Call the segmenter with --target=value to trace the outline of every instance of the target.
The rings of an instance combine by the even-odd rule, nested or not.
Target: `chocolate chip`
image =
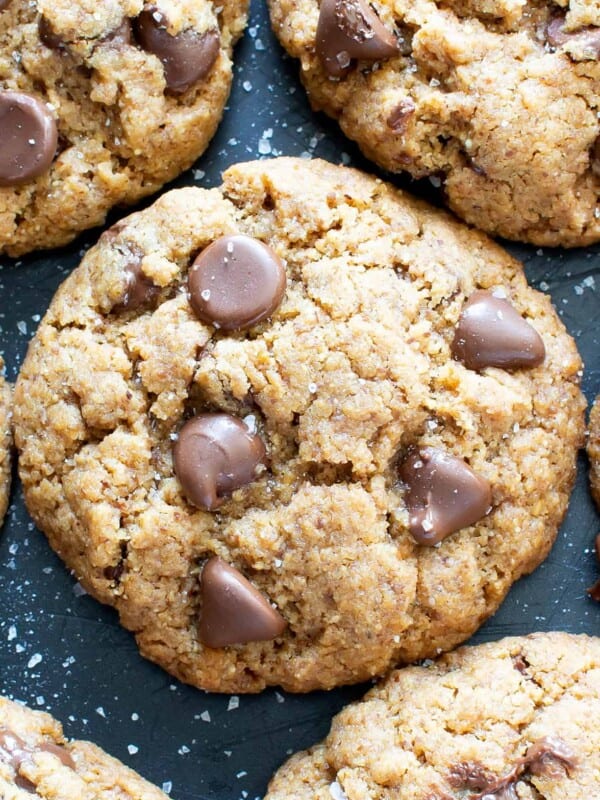
[[[168,32],[168,19],[156,5],[147,5],[137,18],[135,24],[136,37],[143,49],[157,56],[163,65],[167,88],[174,93],[182,93],[207,76],[219,55],[220,45],[219,32],[214,28],[201,34],[193,30],[185,30],[174,36]]]
[[[11,91],[0,91],[0,186],[14,186],[38,177],[48,170],[55,156],[58,139],[57,127],[54,118],[44,103],[32,95]]]
[[[255,480],[266,462],[266,452],[264,444],[259,435],[250,432],[241,420],[227,413],[203,413],[188,421],[182,428],[174,448],[174,461],[175,471],[187,500],[199,508],[214,510],[222,504],[224,497]]]
[[[40,16],[38,24],[38,34],[42,43],[49,49],[58,50],[64,48],[64,44],[63,39],[54,32],[49,22],[44,16]]]
[[[203,569],[201,577],[201,597],[202,605],[198,631],[201,642],[212,648],[218,648],[230,645],[271,640],[282,634],[286,626],[286,622],[255,587],[237,570],[218,557],[209,559]]]
[[[46,742],[33,746],[28,745],[16,734],[12,730],[5,728],[0,728],[0,760],[10,766],[15,772],[15,784],[20,788],[30,793],[35,793],[36,789],[35,785],[25,777],[18,774],[22,763],[30,759],[33,754],[40,752],[48,752],[58,757],[64,765],[70,769],[75,770],[75,764],[72,758],[65,748],[50,742]]]
[[[464,363],[467,368],[477,370],[491,366],[509,369],[539,366],[545,359],[545,347],[540,335],[515,309],[508,301],[497,297],[486,291],[477,290],[471,295],[464,307],[456,328],[455,336],[451,347],[453,356]]]
[[[416,107],[414,101],[410,98],[403,98],[397,105],[388,117],[386,125],[395,133],[400,134],[405,132],[408,126],[410,119],[414,114]]]
[[[268,317],[279,307],[285,291],[286,275],[282,262],[273,250],[258,240],[244,235],[232,235],[219,238],[200,253],[190,269],[188,284],[191,305],[199,319],[224,330],[240,330],[249,328]]]
[[[487,514],[491,507],[491,491],[489,483],[470,469],[465,461],[433,447],[424,447],[410,454],[400,467],[399,474],[406,487],[405,500],[409,514],[409,529],[417,543],[427,545],[437,544],[450,534],[475,523]]]
[[[350,71],[352,59],[359,59],[373,62],[389,58],[399,53],[399,47],[396,37],[381,22],[375,11],[363,0],[322,0],[321,4],[316,36],[316,52],[329,76],[338,78],[344,76]]]
[[[555,780],[564,777],[565,772],[569,773],[576,765],[574,755],[566,743],[557,737],[549,736],[537,741],[529,747],[522,762],[524,767],[532,774],[538,776],[544,775]]]

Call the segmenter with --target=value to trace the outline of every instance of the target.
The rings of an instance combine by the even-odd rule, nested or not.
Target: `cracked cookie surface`
[[[110,756],[92,743],[65,739],[61,725],[48,714],[30,709],[0,696],[0,796],[9,800],[26,800],[33,796],[50,800],[144,800],[166,800],[166,795],[116,759]]]
[[[264,800],[387,800],[565,800],[587,800],[598,793],[600,735],[593,721],[600,710],[600,639],[557,633],[506,639],[477,647],[464,647],[427,665],[395,671],[360,701],[350,705],[335,717],[326,741],[292,757],[274,776]]]
[[[589,436],[587,448],[590,462],[590,478],[592,493],[599,507],[600,505],[600,396],[597,397],[591,410],[589,424]]]
[[[13,444],[12,429],[12,388],[0,372],[0,524],[2,524],[8,505],[11,481],[11,452]],[[4,362],[0,357],[0,370],[4,368]]]
[[[55,247],[71,240],[78,232],[103,222],[110,207],[131,203],[157,190],[190,166],[205,149],[218,124],[229,93],[232,76],[232,50],[246,23],[248,0],[158,0],[153,4],[139,0],[112,0],[99,4],[93,0],[12,0],[1,4],[0,17],[0,252],[15,256],[39,248]],[[27,131],[27,142],[22,142],[22,130]]]
[[[287,51],[301,62],[301,77],[314,109],[324,111],[338,121],[345,134],[357,142],[367,157],[391,172],[407,172],[416,177],[431,176],[437,186],[441,183],[448,205],[466,221],[491,234],[542,245],[579,246],[600,240],[599,174],[600,26],[597,4],[583,0],[560,3],[504,0],[454,0],[444,3],[427,0],[378,0],[371,5],[360,0],[269,0],[273,29]],[[360,39],[376,40],[375,21],[396,37],[396,52],[375,60]],[[332,52],[339,60],[337,71],[331,69]],[[365,23],[374,8],[379,18]],[[343,42],[340,29],[351,30]],[[319,26],[320,15],[329,15]]]
[[[549,551],[566,508],[584,428],[579,355],[547,298],[527,286],[520,264],[483,236],[424,204],[360,172],[317,161],[277,159],[231,166],[219,188],[174,190],[105,233],[57,293],[30,346],[16,389],[15,429],[27,507],[56,550],[94,596],[118,609],[123,624],[134,632],[142,653],[185,681],[210,690],[247,692],[278,684],[296,692],[363,680],[395,664],[433,655],[464,640],[497,608],[514,580],[536,567]],[[266,243],[286,269],[285,294],[274,314],[245,331],[218,329],[196,317],[187,293],[188,273],[216,239],[242,235]],[[255,480],[234,480],[228,496],[217,498],[208,512],[189,503],[176,474],[172,447],[193,416],[205,435],[207,420],[236,417],[231,433],[238,437],[241,419],[263,441]],[[530,368],[473,370],[451,357],[455,329],[467,299],[478,289],[502,294],[543,340],[544,362]],[[439,546],[422,546],[414,538],[398,466],[417,446],[456,466],[479,501],[482,482],[492,501],[443,533]],[[208,562],[218,589],[231,579],[238,601],[252,607],[274,639],[210,647],[200,641],[210,607],[211,625],[220,606],[202,578]]]

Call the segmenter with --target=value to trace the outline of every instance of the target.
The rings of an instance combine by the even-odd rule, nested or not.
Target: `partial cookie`
[[[590,464],[590,480],[592,493],[598,505],[600,506],[600,395],[596,400],[591,410],[589,422],[589,436],[587,448]]]
[[[335,719],[325,742],[291,758],[274,777],[264,800],[393,800],[567,800],[587,800],[598,796],[600,768],[600,733],[595,722],[600,711],[600,639],[555,633],[508,639],[477,647],[465,647],[432,663],[393,672],[385,681],[367,694],[363,700],[346,707]]]
[[[32,710],[0,697],[0,796],[6,800],[20,800],[33,796],[52,800],[166,800],[166,795],[120,762],[89,742],[65,740],[61,725],[48,714]]]
[[[392,172],[406,171],[415,177],[431,176],[436,185],[442,185],[449,206],[466,221],[492,234],[543,245],[579,246],[600,240],[600,157],[598,112],[600,108],[600,15],[597,5],[587,0],[560,3],[504,0],[451,0],[447,4],[430,0],[320,0],[269,0],[273,28],[286,50],[301,61],[301,75],[313,107],[332,116],[370,159]]]
[[[12,388],[0,372],[0,524],[3,520],[8,506],[11,480],[11,452],[13,444],[12,437]],[[4,368],[4,362],[0,356],[0,371]]]
[[[27,507],[54,547],[94,596],[118,608],[123,624],[135,632],[141,651],[183,680],[211,690],[245,692],[278,683],[295,692],[363,680],[397,663],[433,655],[464,640],[497,608],[514,579],[535,568],[548,553],[565,510],[584,429],[579,354],[546,297],[528,288],[520,265],[482,235],[371,177],[319,161],[280,159],[232,166],[219,189],[187,188],[170,193],[105,233],[58,292],[31,345],[17,385],[16,435]]]
[[[14,255],[67,243],[80,231],[103,222],[110,207],[123,203],[131,203],[156,190],[190,166],[204,150],[215,131],[228,97],[232,76],[232,47],[245,27],[248,0],[158,0],[154,4],[143,0],[42,0],[3,0],[0,4],[0,253]]]

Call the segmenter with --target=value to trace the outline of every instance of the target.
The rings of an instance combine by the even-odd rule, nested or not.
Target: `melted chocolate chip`
[[[577,60],[598,60],[600,57],[600,27],[590,26],[569,32],[565,30],[565,16],[559,15],[550,20],[546,28],[546,38],[549,44],[553,47],[558,48],[568,43],[573,43],[576,47],[570,55]]]
[[[415,112],[416,106],[414,102],[411,98],[403,98],[398,104],[391,113],[388,118],[386,124],[394,133],[401,134],[405,132],[408,126],[409,121]]]
[[[213,557],[206,562],[201,577],[201,614],[198,629],[199,637],[202,643],[212,648],[218,648],[230,645],[271,640],[282,634],[286,626],[286,622],[255,587],[238,571],[218,557]]]
[[[450,534],[475,523],[489,512],[491,505],[491,491],[489,483],[470,469],[465,461],[433,447],[424,447],[412,453],[400,466],[399,474],[406,487],[405,500],[409,514],[409,529],[416,542],[423,545],[435,545]]]
[[[174,468],[188,502],[196,506],[210,511],[219,507],[225,498],[234,491],[256,480],[266,461],[265,445],[259,435],[251,433],[240,419],[225,413],[203,413],[188,421],[181,430],[174,448]]]
[[[507,369],[539,366],[545,359],[545,347],[540,335],[515,309],[508,301],[497,297],[486,291],[475,291],[469,298],[462,311],[451,348],[454,357],[465,364],[467,368],[477,370],[492,366]]]
[[[489,783],[489,773],[481,764],[470,762],[463,762],[453,767],[448,777],[448,781],[453,788],[464,789],[468,789],[474,791],[479,791],[484,790]]]
[[[174,36],[168,32],[168,19],[156,5],[147,5],[135,21],[135,31],[137,39],[144,50],[157,56],[163,65],[167,88],[174,93],[183,93],[193,85],[206,77],[212,68],[219,54],[220,46],[220,36],[218,30],[212,29],[201,34],[193,30],[185,30]]]
[[[48,170],[55,156],[58,139],[58,132],[54,118],[44,103],[32,95],[11,91],[0,91],[0,186],[14,186],[38,177]]]
[[[224,330],[244,330],[271,316],[281,303],[286,288],[286,275],[282,262],[272,249],[256,239],[242,235],[233,235],[219,238],[201,252],[194,262],[189,272],[188,283],[191,304],[195,313],[201,320]]]
[[[344,76],[351,70],[353,58],[373,62],[389,58],[399,53],[399,46],[396,37],[381,22],[375,11],[363,0],[321,0],[316,39],[316,52],[329,76],[338,78]]]
[[[72,758],[65,748],[48,741],[32,747],[26,744],[19,736],[9,729],[0,727],[0,760],[9,765],[15,771],[15,784],[20,788],[32,794],[36,793],[36,786],[25,777],[18,773],[23,762],[30,760],[33,755],[40,752],[47,752],[59,758],[63,765],[70,769],[75,770],[75,764]]]
[[[556,737],[549,736],[539,740],[529,747],[522,762],[524,769],[537,776],[544,775],[555,780],[564,777],[565,771],[567,775],[576,765],[574,754],[562,740]]]
[[[38,34],[42,43],[50,49],[58,50],[64,48],[64,43],[61,37],[54,32],[48,20],[43,16],[41,16],[38,23]]]
[[[125,287],[123,299],[119,305],[115,307],[115,311],[126,311],[138,309],[151,303],[155,299],[160,289],[154,285],[150,279],[146,277],[142,270],[142,253],[133,247],[129,252],[131,257],[124,266]]]

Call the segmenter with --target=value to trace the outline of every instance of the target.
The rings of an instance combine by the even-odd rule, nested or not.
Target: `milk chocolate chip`
[[[286,288],[286,275],[282,262],[272,249],[256,239],[243,235],[232,235],[219,238],[201,252],[194,262],[189,272],[188,283],[191,305],[199,319],[224,330],[245,330],[270,316],[280,304]]]
[[[23,776],[18,774],[22,763],[30,759],[35,753],[46,752],[58,757],[63,765],[70,769],[75,770],[75,764],[72,758],[65,748],[50,742],[46,742],[32,746],[28,745],[16,734],[12,730],[0,727],[0,760],[9,765],[15,771],[15,782],[18,787],[32,794],[36,794],[36,786]]]
[[[230,645],[271,640],[282,634],[286,626],[286,622],[255,587],[238,571],[218,557],[209,559],[203,569],[201,577],[201,613],[198,631],[201,642],[213,649]]]
[[[137,39],[143,49],[157,56],[163,65],[167,88],[174,93],[182,93],[208,75],[218,56],[220,48],[220,38],[218,30],[212,29],[201,34],[193,30],[185,30],[174,36],[168,32],[168,19],[156,5],[147,5],[135,21],[135,31]]]
[[[48,170],[55,156],[58,138],[57,126],[53,116],[43,102],[31,95],[13,91],[0,91],[0,186],[14,186],[38,177]]]
[[[399,53],[399,45],[395,36],[381,22],[375,11],[363,0],[322,0],[321,4],[316,36],[316,52],[329,76],[339,78],[350,72],[352,59],[359,59],[373,62],[389,58]]]
[[[132,249],[131,256],[124,268],[125,278],[125,293],[122,301],[115,310],[119,311],[132,310],[137,309],[149,304],[156,296],[160,290],[144,274],[142,270],[142,256]]]
[[[589,26],[572,31],[565,31],[565,18],[562,14],[550,20],[546,28],[546,39],[552,47],[558,48],[568,43],[573,44],[569,49],[569,54],[573,60],[581,61],[588,60],[597,60],[600,56],[600,27]]]
[[[186,497],[193,505],[210,511],[220,507],[225,496],[255,480],[261,472],[266,460],[265,446],[259,435],[250,432],[241,420],[227,413],[203,413],[188,421],[181,430],[174,448],[174,468]]]
[[[496,297],[489,292],[478,290],[471,295],[464,307],[457,326],[451,349],[454,357],[465,364],[468,369],[478,370],[490,366],[512,369],[537,366],[543,362],[545,357],[545,347],[540,335],[515,309],[507,300]]]
[[[400,477],[406,487],[405,500],[409,514],[409,530],[418,544],[435,545],[450,534],[475,523],[487,514],[491,507],[491,491],[489,483],[470,469],[465,461],[433,447],[424,447],[412,453],[401,465],[399,471]]]

